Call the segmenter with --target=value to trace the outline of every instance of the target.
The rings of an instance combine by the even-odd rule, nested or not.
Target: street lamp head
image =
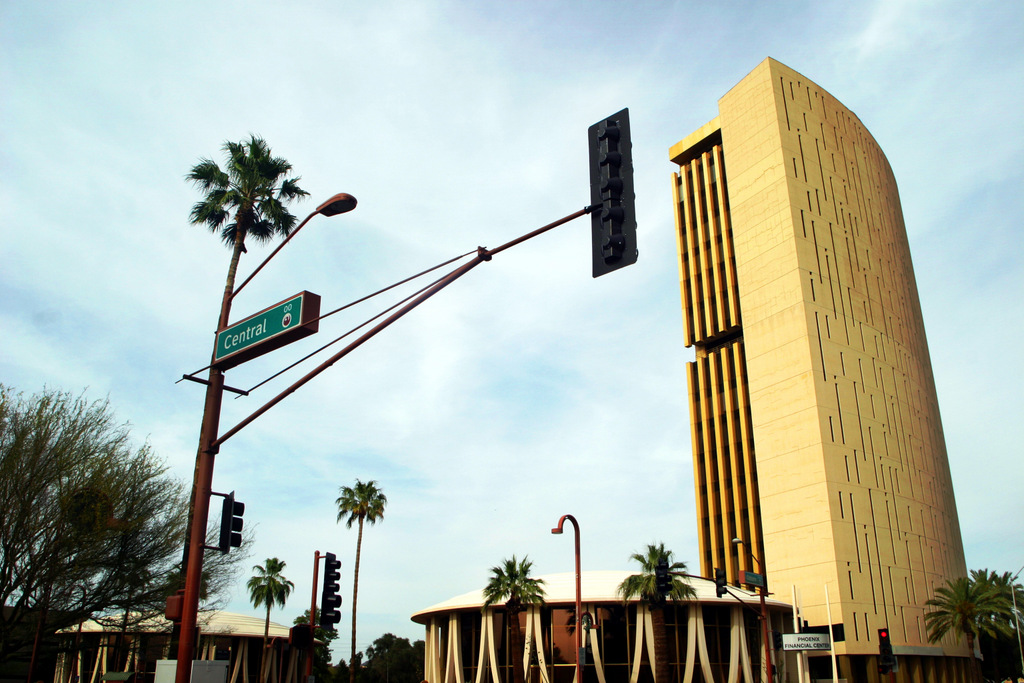
[[[559,519],[558,526],[551,530],[552,534],[562,534],[565,521],[568,520],[572,523],[577,536],[579,532],[579,527],[574,516],[570,514],[566,514]]]
[[[327,200],[317,207],[315,212],[327,216],[332,216],[351,211],[356,207],[357,201],[355,197],[346,193],[338,193]]]
[[[738,537],[734,537],[731,542],[735,545],[740,545],[744,543],[744,541]]]

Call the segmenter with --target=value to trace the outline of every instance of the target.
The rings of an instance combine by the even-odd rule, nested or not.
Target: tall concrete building
[[[927,343],[896,182],[884,154],[859,119],[822,88],[776,60],[766,59],[719,100],[719,116],[672,147],[669,156],[679,167],[674,184],[685,342],[697,352],[688,374],[702,575],[722,567],[733,582],[741,570],[764,572],[774,595],[799,604],[809,625],[844,624],[845,640],[837,645],[840,675],[852,681],[877,680],[878,628],[887,627],[900,663],[899,681],[956,680],[965,674],[967,650],[953,641],[928,643],[924,604],[946,580],[967,574]]]

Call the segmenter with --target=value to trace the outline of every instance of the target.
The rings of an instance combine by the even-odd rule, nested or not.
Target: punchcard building
[[[766,573],[770,590],[781,600],[798,603],[809,625],[843,624],[845,640],[838,645],[840,676],[852,681],[877,679],[878,629],[887,626],[900,664],[899,680],[955,680],[966,672],[967,651],[952,640],[929,644],[924,619],[925,603],[946,580],[967,574],[926,339],[896,182],[885,156],[862,122],[824,89],[777,61],[768,58],[719,100],[719,116],[672,147],[669,155],[676,165],[674,192],[685,341],[697,354],[688,374],[702,575],[722,567],[733,582],[742,570]],[[764,567],[752,563],[746,546],[731,543],[742,538]]]

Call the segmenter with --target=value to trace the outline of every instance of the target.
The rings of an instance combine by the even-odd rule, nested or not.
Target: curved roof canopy
[[[265,618],[220,611],[199,612],[197,622],[202,633],[208,635],[252,636],[262,638],[264,633]],[[171,623],[161,615],[150,618],[129,626],[128,632],[133,633],[144,631],[157,632],[170,631]],[[120,632],[120,621],[116,616],[112,616],[103,623],[93,620],[82,621],[81,629],[83,633]],[[270,621],[269,634],[271,638],[280,637],[284,638],[289,636],[289,627]],[[63,629],[64,634],[78,631],[78,625]]]
[[[621,603],[622,599],[617,592],[618,587],[626,577],[638,573],[622,570],[582,571],[581,576],[582,603]],[[695,588],[697,603],[716,603],[726,607],[730,602],[759,603],[759,597],[757,593],[730,586],[731,596],[717,597],[715,581],[694,577],[679,578]],[[414,622],[426,624],[430,615],[465,610],[481,610],[484,600],[481,588],[449,599],[414,613],[411,618]],[[534,577],[544,581],[545,603],[551,605],[575,604],[575,572],[565,572]],[[788,604],[768,597],[766,603],[770,609],[788,609]]]

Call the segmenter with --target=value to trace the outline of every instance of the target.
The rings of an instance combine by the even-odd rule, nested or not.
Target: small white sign
[[[795,633],[791,634],[783,634],[783,650],[831,650],[831,642],[828,634],[805,633]]]

